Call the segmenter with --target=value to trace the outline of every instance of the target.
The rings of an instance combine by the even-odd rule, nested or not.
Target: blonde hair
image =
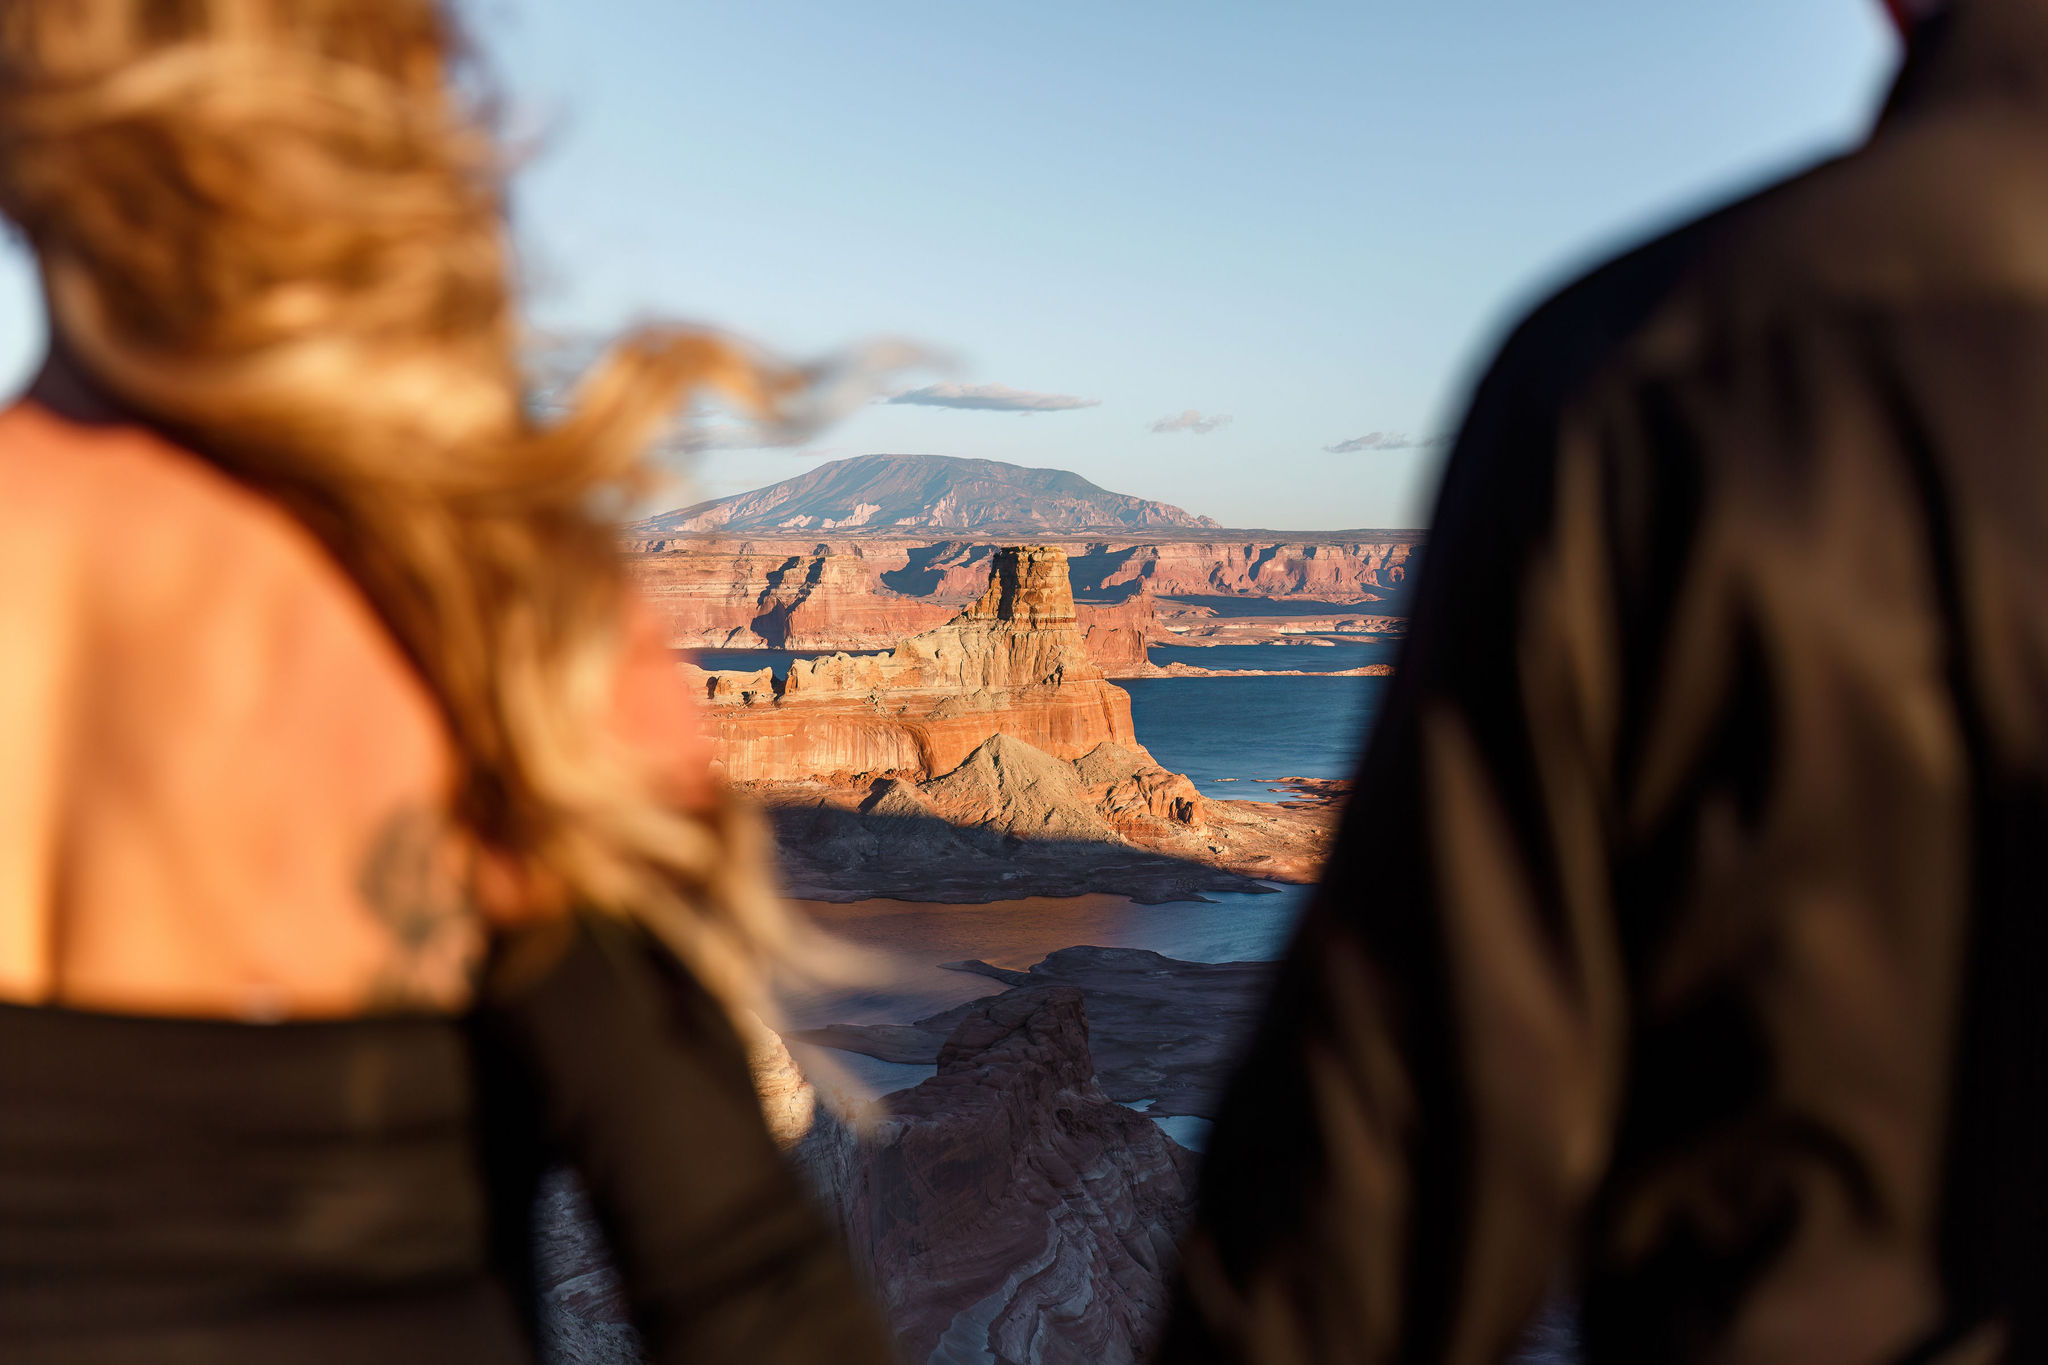
[[[464,765],[455,815],[479,842],[572,902],[642,917],[730,1007],[753,1005],[765,970],[802,937],[767,889],[757,825],[725,798],[708,810],[678,810],[609,728],[626,586],[615,518],[648,487],[643,449],[689,394],[708,389],[767,414],[800,385],[714,335],[643,328],[594,365],[562,417],[539,416],[521,362],[501,192],[505,168],[455,20],[436,0],[0,0],[0,205],[38,251],[57,341],[113,397],[288,506],[317,533],[374,604],[439,698]]]

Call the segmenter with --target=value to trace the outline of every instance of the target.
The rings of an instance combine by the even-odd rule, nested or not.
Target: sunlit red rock
[[[893,774],[922,780],[950,772],[995,734],[1004,734],[1068,762],[1109,741],[1137,749],[1128,694],[1109,683],[1089,655],[1076,617],[1064,552],[1055,547],[1009,547],[993,557],[987,589],[949,622],[901,640],[887,656],[840,656],[795,662],[778,694],[770,697],[751,685],[703,681],[715,763],[732,781],[787,781],[856,774]]]

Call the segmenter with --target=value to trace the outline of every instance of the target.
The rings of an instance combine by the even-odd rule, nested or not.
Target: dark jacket
[[[1617,261],[1567,291],[1521,326],[1477,394],[1446,478],[1405,656],[1372,741],[1324,889],[1298,934],[1268,1019],[1219,1117],[1164,1361],[1491,1361],[1505,1354],[1547,1291],[1580,1304],[1587,1359],[1641,1365],[2048,1359],[2048,1024],[2048,175],[2048,0],[1962,0],[1918,48],[1870,145]]]

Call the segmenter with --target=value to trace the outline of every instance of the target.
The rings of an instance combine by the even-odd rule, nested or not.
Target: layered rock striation
[[[783,648],[801,651],[883,649],[912,634],[943,624],[983,592],[1000,545],[986,541],[878,539],[797,540],[652,537],[637,540],[633,570],[642,592],[667,623],[676,647]],[[1112,672],[1143,661],[1143,640],[1166,638],[1153,627],[1153,598],[1229,599],[1378,604],[1369,615],[1398,617],[1419,540],[1409,537],[1291,542],[1255,539],[1137,542],[1055,538],[1044,541],[1068,552],[1078,623],[1091,658]],[[1370,629],[1332,611],[1328,630]]]
[[[864,1258],[908,1362],[986,1361],[1014,1365],[1077,1360],[1119,1365],[1134,1361],[1165,1310],[1171,1268],[1192,1201],[1195,1158],[1146,1118],[1112,1101],[1097,1082],[1082,994],[1075,989],[1017,990],[966,1006],[938,1051],[936,1076],[879,1104],[839,1203],[852,1248]]]
[[[1065,553],[1055,547],[1010,547],[994,557],[984,594],[946,623],[901,640],[887,656],[836,656],[796,662],[780,686],[767,676],[695,674],[708,702],[716,765],[734,782],[804,781],[835,776],[892,775],[922,781],[951,771],[994,735],[1009,736],[1069,762],[1109,741],[1136,749],[1128,695],[1110,683],[1088,652],[1069,588]]]
[[[963,1360],[1030,1365],[1082,1360],[1117,1365],[1135,1361],[1164,1311],[1174,1253],[1192,1204],[1195,1158],[1151,1122],[1110,1099],[1097,1080],[1081,990],[1020,989],[955,1010],[944,1040],[935,1044],[936,1075],[910,1090],[841,1112],[821,1103],[774,1034],[751,1039],[755,1077],[772,1132],[865,1273],[889,1316],[905,1361],[932,1365]],[[559,1173],[548,1181],[539,1206],[536,1253],[543,1353],[558,1365],[632,1365],[642,1359],[625,1298],[595,1217],[573,1178]]]
[[[767,669],[748,674],[687,670],[702,691],[716,768],[772,810],[787,889],[802,898],[845,900],[877,896],[961,902],[1107,891],[1151,903],[1203,897],[1205,891],[1259,891],[1261,880],[1312,881],[1326,855],[1337,817],[1328,807],[1207,801],[1186,777],[1160,768],[1133,734],[1129,695],[1109,681],[1090,652],[1072,600],[1065,553],[1057,547],[1010,547],[993,557],[982,594],[946,623],[906,638],[887,654],[796,660],[779,683]]]

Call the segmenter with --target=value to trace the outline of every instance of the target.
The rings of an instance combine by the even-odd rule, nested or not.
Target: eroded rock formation
[[[634,572],[641,589],[668,623],[676,647],[784,648],[802,651],[887,649],[902,638],[944,623],[983,592],[998,545],[985,541],[923,541],[889,538],[814,540],[655,537],[635,541]],[[1152,599],[1186,596],[1376,604],[1366,616],[1397,617],[1417,540],[1392,539],[1282,542],[1269,539],[1132,542],[1053,538],[1070,558],[1079,626],[1089,654],[1112,674],[1143,661],[1142,632],[1155,639]],[[1372,628],[1370,623],[1334,615],[1320,627],[1345,633]]]
[[[868,555],[862,548],[744,542],[697,545],[668,553],[644,553],[634,557],[634,571],[642,592],[668,624],[672,643],[680,647],[785,648],[802,650],[887,648],[906,636],[944,622],[957,612],[963,593],[909,595],[892,590],[880,580],[895,557]]]
[[[1266,881],[1311,882],[1328,853],[1340,813],[1334,801],[1315,796],[1281,804],[1205,799],[1185,776],[1163,770],[1144,751],[1109,742],[1068,764],[1006,735],[994,735],[950,773],[918,783],[904,778],[750,784],[747,791],[768,806],[776,827],[787,894],[805,899],[849,901],[875,897],[955,903],[1107,892],[1150,903],[1205,899],[1204,892],[1261,893]]]
[[[749,679],[698,673],[714,738],[714,762],[734,782],[811,780],[829,776],[896,775],[922,781],[951,771],[991,737],[1003,733],[1063,760],[1078,759],[1108,741],[1136,748],[1128,694],[1109,683],[1086,649],[1068,582],[1065,553],[1055,547],[1012,547],[995,556],[984,594],[945,624],[902,639],[887,656],[840,655],[796,662],[780,688],[758,674]]]
[[[1096,1081],[1081,993],[1070,989],[1018,990],[967,1006],[937,1055],[938,1075],[890,1098],[864,1147],[846,1218],[909,1362],[985,1361],[1016,1365],[1069,1361],[1119,1365],[1132,1361],[1165,1307],[1168,1275],[1192,1199],[1194,1158],[1148,1119],[1111,1101]]]
[[[795,662],[779,684],[766,669],[749,674],[688,671],[702,691],[716,767],[774,812],[789,892],[814,899],[857,899],[872,895],[966,901],[1109,891],[1151,903],[1258,888],[1254,879],[1312,880],[1335,832],[1334,810],[1206,800],[1186,777],[1162,770],[1133,734],[1129,695],[1108,681],[1086,648],[1068,584],[1067,558],[1058,547],[1012,547],[993,557],[983,593],[946,623],[901,641],[888,655],[839,655]]]

